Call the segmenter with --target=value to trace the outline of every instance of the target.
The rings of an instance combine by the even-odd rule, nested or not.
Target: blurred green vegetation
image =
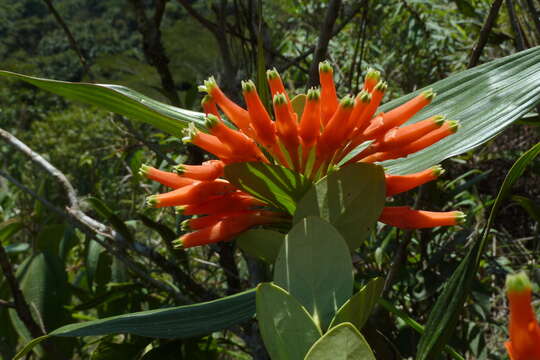
[[[144,197],[163,189],[136,174],[142,162],[164,169],[169,167],[164,155],[179,163],[196,158],[177,138],[169,137],[146,125],[128,124],[123,118],[51,95],[24,83],[0,80],[0,126],[16,136],[66,174],[81,198],[84,210],[104,223],[111,224],[86,198],[100,198],[127,227],[130,236],[168,258],[214,295],[220,296],[249,288],[257,281],[252,270],[262,265],[246,260],[238,250],[228,244],[185,251],[172,250],[169,242],[180,234],[178,224],[182,219],[170,210],[145,210]],[[118,260],[64,219],[0,176],[0,230],[13,223],[21,223],[21,229],[1,242],[8,247],[25,295],[35,300],[47,332],[62,324],[172,305],[177,301],[169,294],[146,286]],[[468,222],[460,228],[402,232],[382,226],[355,256],[358,283],[387,272],[401,243],[410,241],[404,263],[388,298],[422,324],[442,287],[466,252],[469,239],[483,229],[489,207],[508,169],[516,158],[540,139],[538,114],[533,113],[482,148],[445,162],[446,176],[403,199],[436,210],[459,209],[468,214]],[[368,67],[380,69],[390,86],[386,99],[391,99],[465,69],[491,2],[486,0],[387,0],[370,2],[345,23],[356,2],[344,1],[336,25],[343,28],[329,41],[328,57],[335,65],[339,94],[356,92]],[[0,69],[59,80],[122,84],[167,103],[157,69],[146,60],[131,1],[124,0],[59,0],[52,2],[75,37],[89,66],[85,69],[43,0],[0,1]],[[502,343],[506,338],[506,310],[502,288],[507,271],[525,268],[531,271],[532,279],[540,283],[538,267],[539,243],[540,165],[537,161],[514,188],[514,200],[503,207],[490,234],[492,244],[485,256],[470,299],[451,345],[475,359],[505,359]],[[243,40],[252,36],[253,1],[189,1],[198,12],[215,23],[227,22],[234,34],[226,37],[233,56],[233,67],[227,67],[215,37],[176,1],[165,1],[164,15],[160,26],[162,41],[182,107],[199,111],[197,85],[210,75],[235,81],[222,86],[237,99],[240,79],[256,78],[256,44]],[[64,351],[61,359],[263,359],[247,340],[255,331],[250,323],[242,328],[245,338],[230,330],[199,338],[169,341],[124,335],[51,342]],[[297,59],[316,43],[328,2],[281,0],[263,2],[264,43],[273,50],[265,52],[266,67],[284,68],[283,77],[292,93],[305,92],[312,55]],[[363,331],[382,359],[412,358],[420,335],[380,309]],[[0,143],[0,169],[62,209],[67,203],[66,194],[59,184],[5,143]],[[12,310],[0,306],[0,359],[9,359],[30,337]],[[517,51],[507,9],[503,7],[480,60],[485,61]],[[525,0],[513,2],[529,47],[539,44],[540,34],[535,31]],[[172,284],[196,302],[201,298],[146,259],[129,252],[154,277]],[[28,285],[27,266],[44,272],[43,290]],[[5,280],[0,273],[0,299],[11,299]],[[153,15],[157,1],[141,1],[149,18]],[[237,272],[232,276],[224,266],[232,261]],[[52,290],[57,296],[47,300]]]

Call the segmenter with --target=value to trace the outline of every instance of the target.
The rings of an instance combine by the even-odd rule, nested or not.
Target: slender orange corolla
[[[200,88],[205,94],[201,104],[206,116],[205,124],[197,129],[193,124],[187,129],[185,140],[213,154],[218,160],[207,161],[200,165],[179,165],[175,167],[176,174],[146,166],[141,169],[141,174],[175,190],[149,197],[147,203],[155,207],[173,206],[183,216],[198,216],[183,222],[184,230],[191,231],[179,239],[179,244],[186,247],[228,240],[250,227],[278,222],[290,222],[290,216],[274,208],[266,202],[236,188],[222,177],[228,164],[248,161],[278,164],[298,172],[314,181],[326,176],[329,171],[356,162],[377,162],[404,157],[430,146],[458,131],[459,123],[438,115],[406,125],[420,110],[429,105],[436,95],[431,89],[422,91],[403,104],[384,113],[378,110],[388,88],[379,71],[372,69],[367,70],[362,89],[358,94],[338,96],[332,66],[326,61],[319,64],[320,88],[312,88],[305,94],[291,99],[276,68],[267,71],[266,77],[272,98],[272,109],[266,109],[252,80],[242,81],[242,93],[246,107],[233,102],[219,87],[212,76]],[[412,209],[406,206],[385,207],[379,220],[389,225],[407,229],[458,225],[465,216],[459,211],[435,212]],[[386,196],[391,197],[410,190],[439,177],[443,171],[439,165],[413,174],[399,175],[386,175]]]
[[[532,305],[532,286],[530,281],[524,271],[516,274],[507,276],[506,285],[506,290],[509,303],[510,313],[509,330],[510,340],[504,344],[510,356],[511,360],[533,360],[540,359],[540,327],[536,318]]]

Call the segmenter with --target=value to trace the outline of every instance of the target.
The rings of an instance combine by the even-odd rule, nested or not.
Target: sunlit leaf
[[[274,266],[274,282],[288,291],[304,306],[322,328],[326,328],[336,312],[341,306],[352,294],[353,281],[352,274],[352,263],[349,250],[343,238],[335,228],[320,218],[314,217],[307,217],[297,223],[287,235]]]
[[[289,360],[302,360],[310,348],[321,335],[321,331],[310,316],[304,307],[292,296],[280,287],[270,283],[263,283],[258,286],[256,298],[257,308],[257,316],[260,327],[261,334],[267,349],[272,359]]]
[[[442,140],[426,149],[402,159],[387,161],[382,164],[392,173],[411,173],[423,170],[453,156],[461,154],[482,144],[495,136],[508,126],[531,110],[540,100],[540,47],[535,47],[450,76],[412,93],[389,102],[380,107],[378,111],[387,111],[412,98],[425,89],[432,88],[437,94],[432,104],[426,107],[409,122],[412,123],[437,114],[442,114],[453,120],[459,120],[462,126],[457,133]]]
[[[181,130],[191,123],[202,126],[204,122],[204,114],[179,108],[159,102],[124,86],[105,84],[77,83],[38,78],[6,71],[0,71],[0,76],[21,80],[61,96],[96,106],[125,116],[133,120],[148,123],[163,131],[176,136],[180,136]]]
[[[282,166],[277,165],[273,165],[257,162],[245,162],[243,163],[233,163],[225,167],[225,178],[239,188],[259,199],[264,201],[272,206],[286,211],[293,214],[296,209],[297,202],[301,199],[310,187],[311,182],[301,174],[292,171]]]
[[[293,222],[297,222],[307,216],[319,216],[335,226],[352,250],[358,248],[377,220],[385,203],[385,188],[384,173],[381,166],[364,163],[359,163],[344,167],[322,179],[312,187],[300,201],[297,207]]]
[[[368,343],[357,329],[350,323],[343,323],[333,328],[314,344],[306,356],[304,360],[326,360],[330,359],[335,360],[376,360],[374,355]]]

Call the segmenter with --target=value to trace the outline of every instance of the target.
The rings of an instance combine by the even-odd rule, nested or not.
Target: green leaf
[[[337,312],[330,325],[331,328],[341,323],[348,322],[352,323],[356,328],[361,329],[369,317],[384,287],[384,278],[375,278],[372,279],[347,301]]]
[[[7,254],[14,254],[22,252],[24,252],[30,249],[30,245],[27,243],[20,243],[18,244],[12,244],[5,247],[5,250]]]
[[[22,292],[31,309],[34,319],[39,319],[37,323],[42,323],[46,329],[55,328],[65,323],[68,314],[64,307],[69,303],[70,296],[67,281],[67,276],[61,260],[55,255],[48,252],[42,252],[33,256],[17,270],[17,275]],[[12,323],[19,336],[28,341],[32,338],[30,334],[14,309],[10,309],[9,314]],[[66,351],[70,350],[66,348],[70,344],[58,344]]]
[[[358,330],[350,323],[343,323],[333,328],[315,343],[306,355],[305,360],[326,360],[330,359],[335,360],[376,360],[372,351],[367,342]]]
[[[159,102],[126,87],[122,86],[106,84],[76,83],[39,78],[6,71],[0,71],[0,75],[24,81],[45,90],[70,99],[79,101],[96,106],[125,116],[133,120],[150,124],[159,129],[175,136],[179,136],[182,129],[192,122],[201,127],[204,123],[204,114],[179,108]]]
[[[540,47],[535,47],[450,76],[424,88],[380,106],[379,111],[387,111],[405,102],[428,88],[433,88],[437,95],[432,104],[426,107],[409,122],[412,123],[434,115],[441,114],[451,119],[460,121],[462,126],[457,133],[446,138],[427,148],[404,159],[391,160],[383,163],[390,173],[406,174],[424,170],[446,159],[463,153],[477,147],[495,136],[505,128],[523,116],[537,104],[540,98]]]
[[[279,253],[281,247],[284,241],[285,235],[275,231],[264,229],[252,229],[254,230],[249,230],[243,233],[235,240],[238,247],[251,256],[265,261],[270,264],[274,263]]]
[[[257,314],[261,334],[265,345],[272,359],[289,360],[302,360],[309,349],[322,334],[320,329],[315,323],[304,307],[292,296],[280,287],[270,283],[262,283],[257,288],[256,302]]]
[[[352,262],[348,247],[339,233],[332,225],[317,217],[309,217],[302,220],[292,228],[288,234],[277,258],[274,268],[274,282],[290,292],[308,311],[322,328],[326,328],[336,312],[340,307],[352,294],[353,282],[352,269]]]
[[[522,207],[529,215],[529,216],[537,222],[540,223],[540,206],[534,201],[526,197],[517,195],[513,195],[511,199]]]
[[[101,200],[95,197],[89,197],[85,199],[92,207],[97,213],[108,220],[115,230],[123,236],[125,240],[130,241],[134,240],[131,233],[126,224]]]
[[[225,178],[239,188],[274,207],[288,212],[292,215],[295,211],[297,202],[302,198],[309,188],[312,183],[306,178],[300,174],[278,165],[273,165],[257,162],[244,162],[231,164],[225,167]]]
[[[291,101],[291,105],[293,109],[293,110],[298,116],[298,120],[299,122],[301,118],[303,113],[305,104],[307,97],[305,94],[299,94],[292,98]]]
[[[20,231],[23,227],[23,223],[21,221],[15,220],[11,220],[3,223],[0,227],[0,243],[3,243]]]
[[[436,358],[452,334],[465,301],[487,242],[489,231],[493,223],[495,216],[503,201],[508,197],[511,188],[528,166],[540,153],[540,143],[538,143],[521,156],[510,169],[500,189],[493,205],[486,225],[480,238],[476,242],[450,278],[442,293],[438,298],[428,318],[425,328],[425,333],[419,341],[416,360],[426,360]]]
[[[319,216],[336,227],[345,239],[351,250],[358,248],[376,222],[381,212],[385,202],[385,181],[383,168],[376,165],[364,163],[357,163],[345,167],[328,175],[313,186],[299,202],[293,221],[295,223],[307,216]]]
[[[131,313],[92,321],[67,325],[59,328],[45,336],[35,339],[26,345],[16,356],[14,360],[21,358],[40,342],[50,337],[56,336],[65,337],[94,336],[124,333],[156,338],[188,338],[224,329],[252,318],[255,312],[255,290],[252,289],[241,293],[211,301],[190,305]]]

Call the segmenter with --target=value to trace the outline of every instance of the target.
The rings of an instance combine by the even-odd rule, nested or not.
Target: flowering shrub
[[[290,214],[278,211],[259,199],[237,188],[221,178],[225,165],[240,162],[257,162],[278,164],[301,174],[315,182],[337,168],[357,162],[374,163],[403,157],[421,150],[456,132],[460,125],[439,114],[410,125],[403,125],[436,96],[432,90],[425,91],[409,101],[385,113],[376,113],[387,87],[377,70],[369,70],[365,78],[363,90],[354,98],[348,95],[339,100],[333,79],[333,70],[327,61],[319,64],[320,89],[311,88],[303,98],[305,103],[300,111],[295,109],[276,70],[268,70],[267,79],[273,99],[274,120],[264,106],[252,81],[241,82],[247,110],[232,101],[223,93],[213,78],[208,79],[200,89],[207,93],[201,102],[206,116],[206,131],[190,127],[185,140],[211,153],[219,159],[207,161],[201,165],[178,165],[174,173],[166,172],[147,166],[141,167],[141,174],[174,189],[170,192],[148,197],[148,205],[156,207],[175,206],[181,214],[203,216],[184,221],[183,228],[190,231],[177,241],[184,248],[221,241],[227,241],[252,226],[290,221]],[[401,228],[408,229],[456,225],[465,215],[459,211],[441,212],[414,210],[406,206],[387,206],[382,211],[378,221]],[[440,176],[444,171],[439,165],[417,173],[406,175],[386,175],[386,196],[393,196],[415,188]],[[231,123],[232,127],[223,119],[219,109]]]

